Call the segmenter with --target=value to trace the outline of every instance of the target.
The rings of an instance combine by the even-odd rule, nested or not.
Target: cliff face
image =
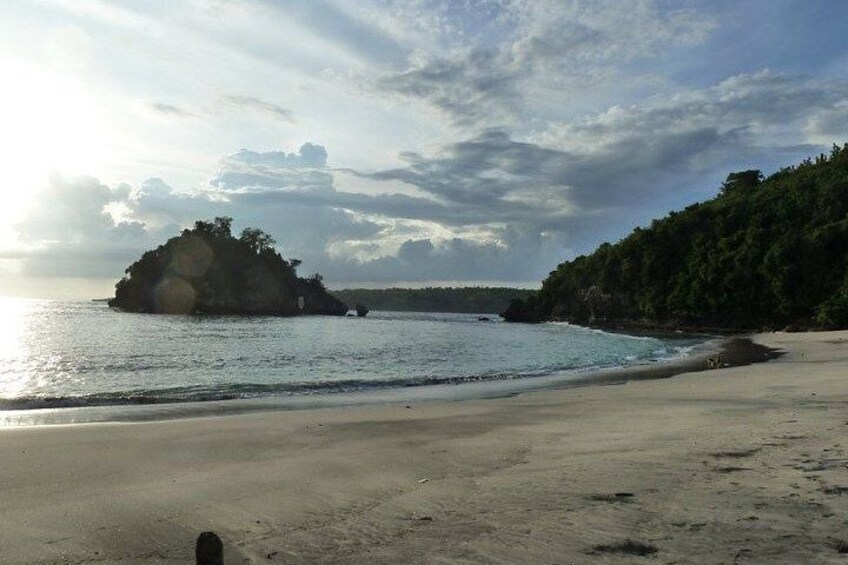
[[[758,170],[730,173],[716,198],[690,207],[638,229],[616,244],[602,244],[594,253],[560,264],[544,282],[539,294],[512,304],[503,315],[509,321],[560,320],[605,327],[730,330],[794,327],[824,329],[848,328],[848,144],[818,158],[782,170],[764,179]]]
[[[348,307],[327,292],[319,275],[304,279],[296,275],[297,260],[286,261],[273,248],[273,239],[259,230],[247,229],[238,239],[230,233],[231,218],[217,218],[212,222],[197,222],[193,230],[184,230],[181,235],[146,253],[126,270],[126,276],[117,283],[115,297],[108,302],[110,306],[129,312],[178,314],[267,314],[289,316],[309,314],[344,315]]]

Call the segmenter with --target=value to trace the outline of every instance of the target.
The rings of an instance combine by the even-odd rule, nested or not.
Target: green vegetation
[[[321,314],[344,315],[348,308],[327,292],[319,274],[303,280],[296,275],[297,260],[286,261],[274,249],[275,242],[271,236],[255,228],[246,228],[237,239],[231,233],[232,218],[218,217],[211,222],[197,221],[193,229],[188,229],[154,250],[145,252],[141,258],[126,269],[126,276],[117,283],[115,296],[108,305],[127,311],[148,313],[269,314],[282,315]]]
[[[758,170],[729,174],[717,197],[655,221],[647,229],[638,228],[617,244],[603,243],[593,254],[560,264],[544,282],[540,293],[524,301],[514,301],[503,315],[510,321],[533,321],[556,319],[601,326],[746,329],[792,326],[827,329],[848,327],[848,144],[844,147],[834,146],[831,153],[779,171],[765,179]]]
[[[331,291],[335,297],[351,306],[358,303],[375,310],[398,311],[480,313],[498,313],[503,311],[512,300],[526,298],[532,295],[535,291],[500,287],[469,287],[457,288],[430,287],[421,289],[392,288],[388,289],[351,289]]]

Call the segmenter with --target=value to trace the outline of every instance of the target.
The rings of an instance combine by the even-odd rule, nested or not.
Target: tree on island
[[[760,170],[748,170],[744,171],[730,173],[722,184],[721,191],[722,194],[741,189],[752,188],[760,184],[765,179]]]
[[[129,312],[183,314],[268,314],[290,316],[304,314],[345,315],[347,306],[329,294],[318,274],[306,279],[298,277],[296,271],[299,260],[286,260],[274,249],[275,241],[269,234],[255,228],[245,228],[237,239],[231,234],[232,217],[217,217],[211,222],[197,221],[192,229],[187,229],[154,250],[148,251],[125,270],[126,275],[116,284],[115,297],[108,302],[110,306]]]
[[[561,263],[543,283],[542,290],[528,299],[514,301],[502,315],[509,321],[565,320],[575,323],[608,327],[691,328],[731,330],[794,327],[825,329],[848,327],[848,146],[833,146],[831,153],[784,168],[765,179],[758,169],[728,174],[717,197],[654,221],[648,228],[638,228],[616,244],[603,243],[594,253]]]

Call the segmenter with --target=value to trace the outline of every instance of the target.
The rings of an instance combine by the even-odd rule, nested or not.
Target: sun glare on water
[[[102,161],[106,144],[103,119],[96,102],[81,83],[53,71],[46,71],[12,60],[0,59],[0,76],[3,86],[0,90],[0,153],[3,157],[4,181],[0,188],[0,247],[9,247],[13,226],[18,222],[31,202],[36,191],[43,187],[51,173],[70,175],[95,172]]]
[[[19,395],[25,388],[29,379],[24,369],[27,353],[26,335],[33,308],[38,305],[39,301],[0,297],[0,360],[3,364],[0,368],[0,398],[13,398]]]

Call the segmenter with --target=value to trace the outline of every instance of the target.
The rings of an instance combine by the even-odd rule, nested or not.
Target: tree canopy
[[[544,282],[538,294],[525,301],[514,302],[503,316],[518,321],[559,319],[589,325],[741,329],[776,328],[792,325],[809,328],[848,328],[848,147],[833,146],[832,153],[782,169],[764,180],[760,171],[750,170],[729,174],[717,197],[654,221],[648,228],[638,228],[617,244],[604,243],[594,253],[560,264]]]

